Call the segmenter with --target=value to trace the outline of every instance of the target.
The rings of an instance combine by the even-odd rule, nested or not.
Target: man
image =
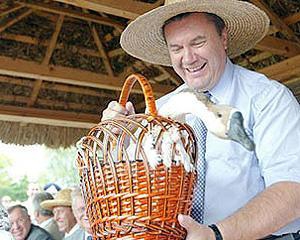
[[[12,240],[14,239],[12,235],[9,231],[10,227],[11,227],[10,224],[8,216],[8,214],[5,207],[0,203],[0,239],[3,240]]]
[[[67,240],[77,240],[79,235],[81,235],[83,231],[77,223],[76,219],[74,215],[71,207],[72,203],[71,198],[71,189],[66,188],[59,191],[54,199],[41,202],[41,207],[45,209],[52,210],[54,215],[54,220],[57,222],[59,230],[65,234],[64,239]]]
[[[49,232],[53,239],[56,240],[62,240],[64,236],[64,234],[63,233],[59,231],[57,223],[53,218],[53,212],[50,210],[44,209],[40,206],[41,202],[45,201],[46,200],[50,200],[54,199],[52,195],[50,193],[46,192],[40,192],[42,193],[37,193],[33,199],[33,214],[37,224],[48,232]]]
[[[77,222],[84,231],[81,237],[78,237],[78,240],[92,240],[92,232],[88,218],[86,214],[85,204],[84,201],[80,188],[76,187],[72,190],[71,196],[72,198],[72,209]]]
[[[187,229],[187,240],[205,239],[230,240],[253,239],[300,239],[298,232],[300,228],[300,150],[299,146],[300,132],[300,112],[299,105],[289,90],[275,81],[270,81],[265,76],[232,64],[229,58],[241,54],[254,46],[268,32],[269,20],[266,14],[253,5],[245,1],[229,0],[216,1],[208,0],[169,0],[165,5],[139,17],[126,28],[121,37],[121,44],[124,50],[141,60],[173,67],[176,72],[183,80],[185,84],[156,102],[159,109],[171,96],[189,88],[202,92],[209,91],[212,102],[231,105],[242,111],[246,130],[256,144],[256,152],[250,152],[234,142],[219,139],[208,133],[206,144],[206,182],[204,207],[204,224],[200,224],[187,216],[180,215],[178,219],[181,225]],[[130,102],[124,107],[112,101],[103,113],[103,120],[122,114],[128,115],[135,112]],[[188,123],[193,127],[194,120]]]
[[[36,182],[29,182],[28,186],[27,187],[27,200],[22,203],[22,205],[26,207],[28,212],[31,217],[34,223],[34,221],[35,221],[33,217],[33,210],[32,201],[35,195],[40,192],[40,187],[38,183]]]
[[[40,227],[35,225],[31,223],[31,220],[26,208],[27,207],[25,207],[21,205],[15,205],[8,208],[8,212],[9,218],[11,225],[10,231],[13,236],[16,240],[53,240],[49,233],[45,230]]]

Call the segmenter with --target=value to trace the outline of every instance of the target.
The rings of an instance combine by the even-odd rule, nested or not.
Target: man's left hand
[[[187,233],[186,240],[215,240],[215,236],[213,232],[208,226],[197,223],[196,221],[189,216],[180,214],[178,217],[178,220],[181,226],[185,228],[187,231]]]

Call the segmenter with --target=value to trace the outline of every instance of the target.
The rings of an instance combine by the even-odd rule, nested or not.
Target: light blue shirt
[[[299,104],[291,92],[279,82],[270,80],[263,75],[232,64],[228,58],[225,71],[217,85],[209,91],[212,95],[212,101],[219,104],[226,104],[237,108],[243,114],[245,130],[256,144],[256,152],[250,152],[234,141],[220,139],[209,133],[207,137],[207,150],[206,155],[207,165],[204,224],[215,223],[229,216],[242,207],[255,196],[269,186],[277,182],[284,181],[300,182],[300,109]],[[275,233],[280,234],[300,231],[300,218]],[[161,106],[173,95],[188,87],[184,84],[172,92],[157,101],[157,108]],[[189,117],[188,124],[193,125],[193,118]]]

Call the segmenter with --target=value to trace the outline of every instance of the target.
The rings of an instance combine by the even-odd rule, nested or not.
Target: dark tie
[[[93,240],[92,236],[88,236],[87,239],[88,240]]]
[[[195,190],[194,195],[193,204],[191,214],[192,218],[196,220],[197,222],[202,223],[203,223],[204,208],[205,186],[206,164],[205,158],[206,146],[206,140],[207,130],[204,124],[200,118],[197,118],[193,127],[192,127],[195,133],[196,137],[197,145],[198,149],[197,172],[197,177]]]

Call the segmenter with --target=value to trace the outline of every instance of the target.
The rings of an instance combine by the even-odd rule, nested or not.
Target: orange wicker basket
[[[87,213],[92,229],[94,239],[172,239],[185,239],[186,231],[180,226],[177,220],[178,214],[190,214],[192,196],[196,175],[195,171],[196,147],[195,140],[192,130],[186,125],[158,115],[151,87],[146,79],[142,75],[134,74],[127,78],[124,84],[119,101],[121,105],[125,106],[134,83],[137,81],[141,84],[149,114],[137,114],[125,117],[120,117],[103,121],[90,130],[87,136],[83,137],[77,144],[78,151],[77,164],[79,172],[82,192],[85,200]],[[181,143],[190,159],[193,167],[189,172],[185,170],[184,166],[172,160],[170,166],[166,166],[161,160],[154,169],[149,164],[149,155],[144,145],[145,136],[155,129],[157,133],[153,135],[153,148],[158,154],[163,147],[163,136],[169,129],[175,127],[181,135]],[[172,143],[169,148],[172,158],[177,154],[176,143]]]

